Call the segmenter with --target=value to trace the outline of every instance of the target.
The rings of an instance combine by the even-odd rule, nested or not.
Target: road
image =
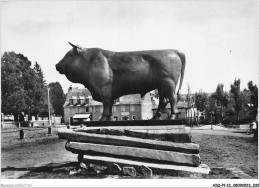
[[[1,130],[1,178],[22,178],[26,179],[31,178],[37,179],[70,178],[76,179],[81,178],[87,178],[85,174],[83,177],[70,175],[69,172],[75,170],[77,159],[77,155],[67,151],[65,147],[66,140],[59,139],[57,135],[57,127],[53,129],[53,134],[49,135],[47,128],[25,128],[25,140],[19,140],[19,131],[16,129],[5,129]],[[199,144],[201,149],[200,155],[202,162],[210,166],[210,168],[223,167],[237,167],[254,178],[257,178],[258,174],[258,169],[257,165],[258,161],[258,141],[251,135],[247,135],[245,130],[232,129],[228,129],[221,127],[214,126],[212,131],[210,126],[192,127],[192,142]],[[230,175],[219,175],[210,176],[210,178],[217,178],[221,179],[230,178]],[[106,177],[88,177],[91,178],[108,178]]]
[[[32,169],[36,167],[43,166],[52,163],[63,163],[77,161],[77,155],[73,154],[70,152],[66,151],[65,146],[66,140],[60,140],[56,133],[58,129],[55,129],[52,135],[48,135],[46,129],[42,129],[33,131],[26,129],[25,132],[27,137],[22,141],[18,139],[18,133],[14,131],[6,130],[2,130],[1,135],[2,135],[1,140],[1,178],[17,178],[22,175],[26,173]]]

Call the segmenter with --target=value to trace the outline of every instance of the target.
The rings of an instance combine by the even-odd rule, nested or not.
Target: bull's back
[[[180,59],[175,50],[152,50],[148,51],[144,51],[122,52],[115,52],[112,57],[109,57],[109,63],[111,68],[113,72],[114,81],[116,90],[121,90],[125,93],[145,93],[158,87],[162,79],[174,79],[175,74],[173,70],[177,68],[179,72],[181,65]]]
[[[160,79],[163,77],[168,77],[172,78],[176,75],[175,71],[180,72],[182,65],[181,60],[179,56],[176,52],[176,50],[151,50],[149,51],[143,51],[125,52],[121,52],[115,53],[112,61],[110,66],[114,72],[121,72],[129,73],[134,75],[141,74],[145,76],[149,76],[150,79]]]

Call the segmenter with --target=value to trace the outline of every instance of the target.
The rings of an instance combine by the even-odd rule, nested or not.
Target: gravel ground
[[[220,167],[231,168],[235,167],[240,169],[244,172],[249,175],[253,178],[258,178],[258,140],[252,137],[254,135],[247,135],[245,130],[232,129],[222,130],[211,130],[203,129],[205,130],[196,129],[192,129],[192,142],[199,144],[201,149],[200,155],[202,162],[208,165],[212,169]],[[225,179],[225,176],[218,175],[216,178]],[[210,178],[215,178],[214,175]]]
[[[38,179],[53,178],[59,179],[64,178],[68,179],[69,178],[75,179],[82,178],[117,178],[119,177],[103,176],[88,177],[81,175],[69,175],[69,171],[74,170],[77,160],[77,155],[71,153],[65,150],[64,145],[65,147],[66,140],[59,140],[57,134],[57,129],[63,126],[58,126],[53,129],[53,134],[49,135],[47,129],[48,128],[25,128],[25,140],[19,140],[19,131],[16,129],[5,129],[1,131],[1,174],[2,178],[34,178]],[[218,126],[214,126],[212,131],[210,125],[200,127],[192,128],[192,142],[199,144],[201,149],[200,156],[203,164],[207,164],[213,170],[219,167],[230,168],[237,167],[253,178],[258,178],[258,141],[252,137],[254,135],[247,135],[245,130],[233,129],[229,129]],[[227,173],[211,173],[209,177],[210,178],[224,179],[232,177]],[[169,177],[158,176],[154,178],[173,178]]]

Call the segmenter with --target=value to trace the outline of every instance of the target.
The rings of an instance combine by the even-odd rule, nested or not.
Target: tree
[[[252,113],[254,118],[255,119],[258,112],[257,113],[258,105],[258,88],[255,84],[254,86],[252,81],[249,81],[248,84],[248,88],[250,92],[250,103],[253,105],[249,107],[253,108],[252,109]]]
[[[35,70],[31,68],[31,62],[22,54],[17,54],[14,52],[5,52],[1,59],[1,90],[2,102],[1,109],[3,113],[8,114],[13,114],[15,118],[15,121],[18,121],[18,115],[20,115],[20,120],[23,121],[23,114],[27,114],[29,115],[33,114],[36,110],[37,106],[37,99],[42,100],[44,98],[44,94],[43,90],[38,91],[39,88],[44,88],[39,85],[43,85],[43,74],[41,78]]]
[[[63,112],[63,107],[65,100],[65,96],[62,88],[59,82],[53,82],[49,84],[50,92],[50,98],[51,104],[54,110],[54,113],[57,115],[61,115],[65,114]]]
[[[213,114],[215,118],[217,110],[216,100],[212,95],[208,97],[206,101],[205,112],[207,114],[205,114],[208,120],[208,117],[210,117],[210,122],[213,123]]]
[[[216,99],[216,105],[218,114],[219,112],[218,116],[220,117],[220,122],[224,121],[223,120],[223,116],[224,108],[227,107],[228,103],[228,96],[227,92],[224,92],[224,85],[222,84],[218,84],[218,85],[215,92],[212,95],[212,97]]]
[[[18,114],[22,115],[21,111],[22,112],[29,112],[32,107],[32,100],[28,94],[30,89],[32,89],[34,80],[34,72],[30,69],[31,63],[25,56],[21,54],[17,54],[14,52],[5,52],[1,59],[1,86],[2,102],[1,109],[3,113],[10,114],[14,115],[16,122],[18,119]]]
[[[206,103],[208,95],[204,92],[200,90],[198,93],[196,91],[195,96],[195,104],[197,109],[202,112],[205,111],[206,107]]]
[[[242,100],[240,89],[240,79],[235,79],[234,83],[232,85],[231,83],[231,88],[230,93],[231,93],[234,100],[234,109],[237,115],[237,123],[239,120],[239,112],[243,109],[243,105]]]
[[[33,91],[34,106],[33,113],[32,113],[36,118],[37,120],[37,116],[40,115],[47,116],[48,114],[48,99],[46,82],[44,78],[44,76],[42,70],[40,66],[36,61],[33,69],[35,73],[37,76],[35,82],[35,87]]]

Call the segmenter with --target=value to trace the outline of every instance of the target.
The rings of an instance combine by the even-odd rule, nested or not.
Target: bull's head
[[[65,74],[68,79],[73,82],[77,82],[76,79],[76,75],[80,76],[79,75],[80,73],[80,69],[79,65],[81,60],[82,48],[69,42],[69,43],[73,48],[65,54],[65,55],[62,60],[61,59],[57,65],[56,63],[56,70],[61,74]]]

